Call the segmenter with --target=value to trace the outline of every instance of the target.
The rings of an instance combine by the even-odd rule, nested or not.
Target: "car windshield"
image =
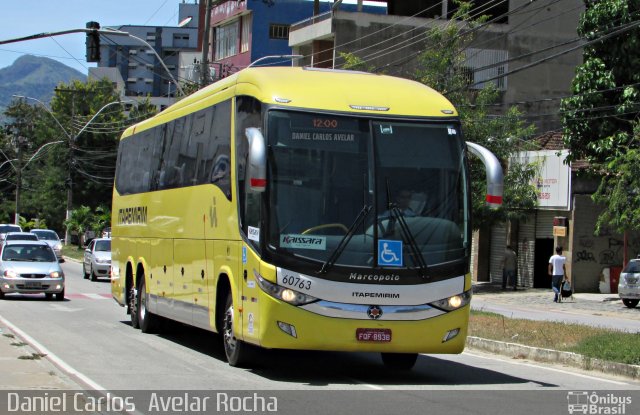
[[[111,241],[109,240],[99,240],[101,241],[96,241],[95,247],[95,251],[102,251],[107,252],[111,251]]]
[[[11,245],[4,248],[2,255],[2,261],[39,262],[57,262],[56,257],[54,253],[48,245]]]
[[[628,273],[640,273],[640,261],[632,261],[628,263],[623,272]]]
[[[38,236],[31,234],[12,234],[10,233],[6,235],[6,240],[38,240]]]
[[[268,193],[270,212],[267,248],[279,255],[302,257],[314,261],[324,262],[333,257],[337,266],[371,266],[376,263],[398,267],[412,267],[439,264],[463,258],[468,247],[469,228],[463,153],[464,143],[455,123],[388,121],[272,111],[269,117],[268,138]]]
[[[17,232],[21,232],[22,230],[19,226],[15,225],[0,225],[0,233]]]
[[[55,241],[59,240],[58,235],[53,231],[43,230],[39,230],[37,231],[35,230],[30,232],[34,233],[37,237],[38,239],[43,240]]]

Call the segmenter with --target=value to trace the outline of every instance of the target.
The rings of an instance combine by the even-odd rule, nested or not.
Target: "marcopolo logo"
[[[632,412],[628,412],[632,403],[632,398],[628,396],[621,396],[613,393],[599,394],[595,392],[590,393],[585,391],[569,391],[567,395],[568,406],[567,409],[570,414],[578,413],[588,415],[602,414],[603,415],[623,415]]]

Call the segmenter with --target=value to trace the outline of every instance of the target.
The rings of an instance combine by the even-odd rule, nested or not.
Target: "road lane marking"
[[[87,293],[67,293],[66,295],[65,293],[65,298],[70,299],[83,300],[81,299],[88,300],[102,300],[111,299],[113,295],[109,294]]]
[[[483,359],[504,362],[514,365],[524,366],[558,372],[559,373],[571,375],[588,379],[601,381],[611,383],[618,385],[631,385],[628,383],[611,380],[599,377],[592,376],[578,373],[570,371],[563,370],[540,365],[536,365],[519,361],[515,362],[510,360],[486,356],[479,355],[466,351],[461,354],[466,354],[475,357]]]
[[[86,385],[94,390],[101,391],[105,391],[106,389],[85,375],[75,369],[29,335],[0,315],[0,322],[1,322],[8,327],[23,340],[30,344],[38,352],[45,355],[53,364],[68,374],[74,376]]]

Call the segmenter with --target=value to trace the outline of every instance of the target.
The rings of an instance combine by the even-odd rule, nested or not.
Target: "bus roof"
[[[423,84],[403,78],[352,71],[302,67],[254,67],[245,69],[221,80],[179,101],[158,115],[166,121],[183,114],[186,107],[191,106],[197,111],[199,102],[203,108],[209,105],[212,97],[235,86],[235,95],[250,95],[265,103],[285,107],[366,114],[420,117],[449,117],[456,116],[457,112],[451,103],[439,93]],[[155,125],[157,121],[146,120],[126,132],[125,136]]]

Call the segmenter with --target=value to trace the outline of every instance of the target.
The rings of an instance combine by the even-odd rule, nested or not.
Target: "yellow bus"
[[[501,204],[502,170],[494,157],[481,147],[464,143],[455,109],[444,97],[424,85],[405,79],[359,72],[295,67],[253,67],[240,71],[181,100],[159,114],[124,131],[119,146],[112,209],[112,295],[129,312],[132,326],[146,332],[154,330],[160,316],[219,333],[230,365],[249,365],[260,348],[379,352],[386,366],[411,369],[419,353],[458,353],[464,350],[472,285],[469,270],[471,243],[469,180],[466,157],[470,149],[486,163],[490,203]]]

